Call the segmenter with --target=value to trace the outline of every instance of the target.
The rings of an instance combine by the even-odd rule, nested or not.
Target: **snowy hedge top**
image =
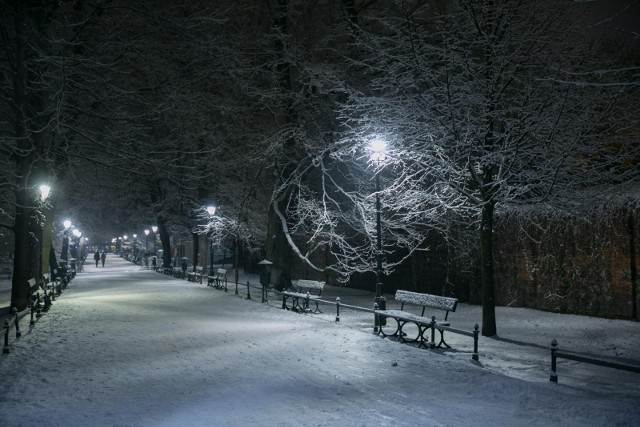
[[[400,302],[440,309],[454,312],[456,308],[458,299],[434,295],[411,292],[410,291],[398,290],[395,295],[395,300]]]

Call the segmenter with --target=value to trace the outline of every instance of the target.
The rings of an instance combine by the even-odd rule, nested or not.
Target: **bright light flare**
[[[40,185],[39,189],[43,200],[48,198],[49,195],[51,190],[51,187],[45,184],[41,185]]]
[[[387,148],[387,144],[384,140],[376,139],[372,141],[369,146],[371,160],[378,162],[384,161],[386,157]]]

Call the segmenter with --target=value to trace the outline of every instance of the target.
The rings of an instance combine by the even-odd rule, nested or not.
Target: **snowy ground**
[[[640,340],[639,323],[546,313],[507,307],[498,310],[499,339],[480,338],[480,363],[471,362],[471,338],[448,334],[453,351],[430,351],[384,339],[371,333],[371,314],[342,310],[338,325],[333,307],[324,306],[325,314],[302,315],[280,309],[276,298],[263,305],[254,289],[252,302],[245,300],[242,286],[240,296],[144,270],[112,255],[104,269],[87,265],[49,312],[32,329],[23,321],[23,338],[10,340],[12,353],[0,356],[0,426],[301,426],[440,426],[549,425],[578,426],[639,425],[640,375],[563,360],[559,361],[559,384],[549,383],[549,343],[554,336],[564,348],[600,355],[639,360]],[[371,293],[329,286],[325,298],[333,301],[339,295],[343,303],[371,306]],[[470,330],[480,319],[480,308],[462,304],[450,318],[454,326]]]

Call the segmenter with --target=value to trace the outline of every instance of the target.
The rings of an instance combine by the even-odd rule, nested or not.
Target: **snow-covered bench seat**
[[[221,289],[224,288],[225,292],[227,292],[227,269],[218,268],[214,274],[207,277],[207,285],[213,287]]]
[[[190,272],[187,273],[187,279],[190,281],[202,283],[202,277],[204,274],[204,267],[200,266],[196,266],[194,271]]]
[[[303,313],[309,310],[309,302],[312,301],[315,303],[315,308],[314,313],[322,313],[319,309],[317,300],[321,297],[325,284],[324,282],[302,279],[292,282],[292,289],[287,291],[282,292],[283,298],[282,308]]]
[[[400,341],[411,342],[418,342],[419,346],[426,346],[430,342],[429,347],[435,347],[434,339],[435,329],[439,331],[440,335],[439,348],[443,345],[450,348],[444,340],[444,328],[450,326],[448,319],[449,312],[455,312],[458,300],[453,298],[402,290],[398,290],[395,295],[395,300],[401,303],[401,310],[374,310],[375,315],[396,320],[395,324],[380,326],[379,333],[385,336],[396,336]],[[426,312],[427,308],[444,311],[443,319],[437,319],[432,312]],[[416,325],[411,331],[404,327],[408,324]],[[421,307],[410,312],[407,306]],[[424,335],[429,329],[432,333],[430,337]]]

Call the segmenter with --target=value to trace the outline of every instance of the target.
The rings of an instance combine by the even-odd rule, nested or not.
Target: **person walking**
[[[101,259],[102,267],[104,268],[105,263],[106,259],[106,251],[103,251],[101,255]]]
[[[97,269],[98,265],[98,264],[100,260],[100,254],[98,250],[97,249],[94,255],[94,258],[96,266]]]

